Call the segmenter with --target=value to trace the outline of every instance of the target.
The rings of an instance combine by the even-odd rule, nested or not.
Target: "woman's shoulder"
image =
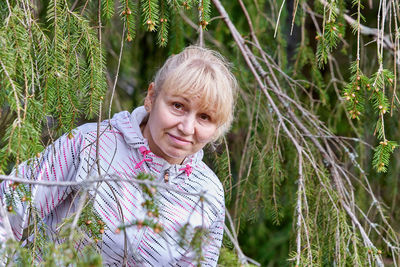
[[[214,172],[207,164],[202,161],[200,161],[195,166],[193,171],[193,175],[197,178],[196,180],[202,184],[202,189],[206,191],[206,192],[215,196],[219,196],[219,198],[224,198],[224,189],[222,184],[220,180],[216,174]]]
[[[98,137],[103,138],[109,135],[116,135],[123,136],[127,134],[126,131],[132,128],[132,124],[130,118],[130,113],[127,111],[122,111],[115,114],[111,119],[107,119],[100,122],[101,123],[95,122],[91,122],[83,124],[74,129],[72,132],[73,135],[79,134],[90,138],[100,136]]]

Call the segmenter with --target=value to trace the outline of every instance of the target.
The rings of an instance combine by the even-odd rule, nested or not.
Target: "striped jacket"
[[[43,181],[72,181],[79,182],[102,178],[110,181],[95,183],[87,183],[71,186],[45,186],[39,185],[31,186],[32,203],[47,226],[49,234],[56,242],[63,242],[57,239],[58,227],[64,218],[76,211],[79,197],[74,197],[76,192],[86,189],[89,194],[95,200],[93,206],[96,213],[105,224],[101,239],[96,246],[101,250],[104,266],[122,266],[124,262],[129,266],[194,266],[199,255],[190,244],[196,229],[206,229],[207,235],[202,239],[200,250],[202,254],[201,266],[216,266],[222,241],[225,212],[223,187],[216,176],[202,160],[203,150],[186,158],[182,165],[172,165],[150,151],[147,141],[142,135],[139,125],[147,114],[143,106],[134,110],[131,114],[125,111],[117,114],[109,121],[103,121],[100,125],[100,135],[97,149],[97,123],[90,123],[79,127],[73,131],[73,135],[63,135],[44,151],[39,158],[18,166],[18,177]],[[159,214],[157,218],[152,217],[162,231],[140,224],[153,216],[142,206],[148,197],[144,192],[142,186],[132,181],[140,173],[152,174],[155,182],[163,186],[155,186],[156,190],[154,198]],[[14,194],[13,213],[7,212],[13,233],[17,239],[21,239],[23,230],[29,224],[28,205]],[[14,190],[11,182],[3,182],[0,186],[0,195],[4,207],[8,207],[7,198]],[[5,232],[4,223],[7,218],[0,218],[0,233]],[[127,226],[124,231],[119,230],[123,225]],[[200,196],[200,192],[205,192],[204,198]],[[124,181],[115,181],[115,177]]]

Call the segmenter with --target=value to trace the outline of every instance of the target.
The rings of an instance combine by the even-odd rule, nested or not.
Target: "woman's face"
[[[148,141],[150,149],[153,153],[163,158],[171,164],[181,164],[186,157],[195,153],[201,149],[214,138],[218,127],[217,122],[212,118],[216,111],[208,110],[203,110],[200,108],[201,104],[198,97],[186,97],[181,95],[177,95],[166,90],[162,89],[155,98],[154,85],[155,84],[151,83],[145,101],[145,107],[149,114],[149,119],[143,130],[143,135]]]

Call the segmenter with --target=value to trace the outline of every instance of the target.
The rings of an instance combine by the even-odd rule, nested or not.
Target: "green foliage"
[[[371,100],[373,109],[378,113],[378,117],[374,134],[376,133],[379,140],[381,140],[379,146],[375,148],[375,151],[372,164],[374,169],[378,172],[386,172],[389,161],[390,153],[391,155],[397,145],[394,141],[393,144],[383,149],[382,145],[386,146],[388,143],[385,132],[385,126],[384,116],[390,108],[388,99],[385,92],[385,86],[392,86],[395,78],[392,72],[387,69],[383,69],[382,56],[378,51],[379,70],[372,75],[371,79],[368,79],[362,72],[360,68],[360,61],[359,54],[360,48],[358,43],[357,48],[357,60],[351,64],[351,68],[352,76],[350,77],[350,81],[344,89],[344,93],[343,94],[347,102],[347,107],[352,119],[359,119],[360,114],[364,111],[365,102],[369,99]],[[357,19],[353,25],[353,34],[357,34],[359,43],[360,27],[361,22],[365,22],[365,17],[361,14],[361,10],[364,8],[360,0],[354,0],[351,5],[358,8]]]
[[[333,50],[337,46],[339,39],[343,37],[344,31],[344,23],[339,23],[337,19],[338,15],[337,13],[338,9],[338,1],[331,0],[324,6],[323,19],[324,17],[323,28],[323,32],[315,38],[318,40],[316,55],[319,67],[321,68],[328,62],[328,57]]]
[[[0,44],[7,48],[0,51],[1,68],[0,73],[2,88],[0,95],[0,107],[11,109],[14,119],[13,123],[7,124],[7,134],[3,134],[0,162],[2,171],[8,170],[8,162],[14,160],[18,163],[30,158],[42,149],[40,142],[41,131],[45,124],[49,128],[55,128],[59,133],[72,130],[84,114],[87,119],[94,118],[100,111],[100,105],[103,100],[107,87],[105,76],[105,57],[103,48],[99,41],[98,32],[89,22],[90,16],[87,18],[70,8],[68,1],[48,1],[46,7],[46,26],[42,27],[33,17],[31,11],[24,9],[21,1],[11,1],[10,10],[4,2],[1,7],[3,20],[0,25]],[[126,40],[131,42],[137,33],[136,20],[140,15],[148,31],[157,31],[157,43],[161,46],[167,46],[170,24],[170,17],[173,13],[173,36],[172,40],[175,51],[179,51],[183,46],[184,35],[182,27],[182,20],[178,18],[180,9],[197,5],[193,3],[160,0],[141,1],[140,10],[137,6],[137,1],[125,1],[103,0],[99,11],[105,24],[115,16],[116,4],[126,29]],[[210,10],[210,1],[199,1],[203,21],[209,20]],[[83,5],[81,13],[87,8]],[[55,122],[48,123],[54,117]]]
[[[70,264],[74,264],[81,267],[98,266],[102,266],[101,256],[92,249],[85,249],[79,253],[72,247],[65,244],[57,246],[53,243],[47,243],[43,248],[43,259],[42,266],[51,267],[62,266],[66,266]],[[7,249],[6,253],[8,254],[12,252],[17,252],[14,255],[15,258],[13,262],[9,261],[7,266],[30,266],[35,264],[35,262],[31,257],[28,249],[21,247],[19,243],[10,241],[8,241],[7,245]]]
[[[218,261],[219,266],[227,267],[234,266],[238,267],[240,266],[240,262],[238,260],[237,255],[230,250],[226,248],[222,248],[220,253],[219,262]]]
[[[266,58],[266,62],[260,61],[267,73],[263,77],[267,91],[283,116],[282,121],[254,78],[219,14],[208,1],[160,0],[125,1],[102,0],[100,11],[97,2],[78,1],[73,9],[74,1],[41,1],[40,7],[23,8],[22,1],[0,1],[0,46],[8,49],[0,49],[0,120],[1,134],[0,167],[3,172],[9,171],[12,166],[35,156],[52,137],[51,130],[70,132],[83,117],[93,118],[102,113],[99,107],[102,99],[111,100],[107,91],[115,76],[121,36],[126,38],[112,111],[131,107],[142,101],[145,85],[168,54],[180,52],[184,46],[197,42],[197,29],[190,29],[181,14],[206,29],[204,42],[224,54],[233,65],[241,86],[232,131],[208,160],[224,184],[227,208],[233,216],[240,244],[245,254],[260,262],[262,266],[328,266],[373,265],[375,257],[382,257],[389,265],[398,258],[397,241],[399,225],[398,154],[395,149],[399,139],[396,59],[391,53],[380,53],[390,47],[390,40],[399,36],[394,22],[396,15],[389,7],[385,23],[385,42],[375,35],[362,33],[361,25],[373,30],[379,9],[379,1],[340,0],[318,1],[295,1],[280,8],[284,1],[243,1],[251,20],[253,33],[257,36],[261,47],[256,44],[238,1],[223,1],[224,6],[243,39],[257,59]],[[40,246],[48,264],[67,265],[73,261],[101,265],[100,257],[93,251],[81,255],[69,244],[57,246],[48,241],[36,211],[32,210],[33,225],[27,231],[36,237],[30,248],[22,248],[16,243],[7,247],[25,267],[37,256],[31,251]],[[118,226],[118,232],[130,227],[148,226],[162,231],[157,222],[157,204],[154,200],[155,191],[152,186],[142,185],[146,200],[142,205],[151,212],[144,220]],[[101,225],[89,204],[78,221],[79,227],[72,237],[78,241],[83,232],[100,233]],[[330,162],[325,161],[310,139],[314,135],[323,147],[329,147],[340,162],[343,184],[333,179]],[[12,193],[5,199],[12,212],[20,200],[30,201],[29,187],[11,183]],[[203,229],[188,229],[183,225],[181,241],[201,252]],[[366,246],[359,230],[345,211],[341,203],[349,203],[375,246]],[[299,181],[298,151],[283,128],[284,123],[304,151],[302,168],[304,188]],[[223,247],[219,263],[223,266],[241,266],[234,252]],[[279,88],[292,99],[284,98],[267,83],[273,73]],[[297,128],[289,112],[295,113],[309,131],[306,135]],[[342,186],[355,189],[341,198],[338,194]],[[102,43],[98,42],[100,23],[102,27]],[[296,252],[298,236],[301,242],[300,253]],[[330,130],[343,137],[329,136]],[[323,131],[315,131],[314,125],[320,125]],[[314,115],[307,117],[303,110],[309,111]],[[190,242],[189,236],[194,233],[196,238]],[[163,48],[153,49],[154,42]],[[72,222],[68,217],[63,228]],[[101,237],[93,234],[93,242]],[[294,20],[293,35],[289,34]],[[382,204],[391,207],[383,210]],[[153,178],[138,176],[144,180]],[[393,246],[387,247],[387,239]],[[55,263],[54,256],[61,260]],[[279,11],[281,16],[277,26]]]
[[[84,267],[93,266],[102,266],[102,260],[100,255],[92,247],[88,246],[81,250],[82,251],[77,251],[72,245],[67,243],[63,243],[60,245],[56,245],[50,242],[45,248],[43,255],[43,266],[50,267],[63,266],[67,266],[71,264],[76,264],[76,266],[86,266]]]
[[[92,239],[95,243],[102,239],[102,235],[106,229],[106,225],[105,224],[101,219],[101,218],[97,213],[93,206],[93,201],[90,201],[84,208],[78,220],[78,224],[81,228],[81,230],[88,234]]]
[[[270,178],[271,187],[271,191],[269,199],[263,199],[266,207],[268,206],[271,207],[270,215],[271,219],[274,224],[279,225],[284,215],[281,209],[281,206],[279,198],[281,192],[280,188],[285,178],[285,174],[282,168],[280,156],[276,153],[272,152],[271,156],[266,156],[264,163],[261,161],[259,162],[263,164],[259,167],[259,171],[263,169],[262,166],[269,167],[266,171]],[[263,180],[259,178],[259,187],[262,188]],[[261,175],[258,177],[262,177]]]
[[[364,109],[364,96],[366,91],[370,89],[370,82],[368,78],[364,75],[362,73],[357,66],[357,62],[353,62],[350,68],[352,75],[350,79],[350,83],[347,84],[344,89],[343,95],[347,103],[347,109],[350,114],[352,119],[358,119]]]
[[[27,159],[31,157],[43,149],[40,142],[40,129],[37,129],[38,125],[33,125],[29,122],[25,122],[24,124],[18,123],[18,118],[15,122],[6,129],[5,135],[3,140],[7,145],[3,147],[0,151],[0,170],[4,171],[6,170],[11,159],[14,159],[16,164],[19,164],[23,160]]]
[[[241,266],[249,267],[253,267],[257,265],[247,264],[245,265],[241,264],[237,256],[234,251],[231,250],[223,247],[220,252],[220,258],[219,256],[218,266],[225,267],[243,267]]]
[[[141,0],[141,5],[143,8],[143,14],[144,12],[143,20],[143,24],[146,25],[148,31],[155,31],[157,28],[159,24],[159,7],[158,0]]]
[[[200,18],[199,17],[200,23],[200,24],[204,30],[205,29],[208,24],[208,22],[210,19],[211,8],[210,7],[211,5],[210,0],[198,0],[199,4]]]
[[[100,102],[105,92],[106,88],[104,73],[104,60],[102,49],[95,32],[84,18],[73,12],[62,2],[50,1],[48,8],[47,19],[49,23],[48,29],[43,29],[35,20],[31,20],[31,14],[16,4],[7,12],[8,16],[0,31],[0,41],[9,49],[3,49],[0,53],[1,66],[0,73],[4,88],[0,106],[4,108],[8,107],[14,114],[14,122],[7,126],[7,132],[3,134],[1,154],[1,170],[5,171],[8,166],[7,162],[13,159],[17,164],[33,156],[42,149],[40,141],[42,127],[49,122],[47,116],[53,115],[57,122],[56,128],[62,131],[71,131],[75,126],[78,119],[84,114],[89,118],[97,114]],[[29,20],[29,24],[22,23]],[[48,30],[49,35],[44,34]]]
[[[210,234],[209,233],[206,228],[198,227],[194,229],[194,233],[190,243],[190,248],[194,251],[196,256],[195,258],[195,262],[197,266],[201,266],[201,261],[204,260],[202,245],[204,241],[204,237],[206,237]]]
[[[101,15],[102,13],[103,19],[104,21],[108,21],[113,17],[115,10],[115,4],[114,0],[105,0],[101,2],[102,6],[102,10]]]
[[[27,242],[26,246],[21,246],[20,242],[12,240],[8,240],[5,245],[5,249],[0,252],[1,259],[4,260],[7,266],[35,266],[39,263],[38,259],[41,259],[40,264],[43,266],[53,267],[60,266],[67,266],[71,264],[82,267],[97,266],[102,266],[102,262],[101,255],[91,246],[86,246],[78,251],[74,244],[81,242],[81,235],[76,235],[74,239],[70,242],[64,242],[61,244],[57,245],[49,240],[46,236],[44,226],[41,224],[35,227],[34,238],[33,242]]]
[[[376,147],[375,150],[372,164],[377,172],[386,172],[390,157],[394,150],[397,146],[396,142],[386,140],[385,128],[384,125],[385,124],[384,117],[387,112],[390,108],[390,105],[385,93],[385,85],[392,85],[393,83],[394,75],[388,69],[383,69],[374,74],[370,80],[363,76],[361,76],[361,86],[363,90],[368,89],[373,108],[378,115],[378,118],[375,131],[380,142],[379,146]],[[349,90],[349,92],[345,91],[346,100],[350,99],[355,103],[362,101],[360,96]],[[349,111],[355,119],[360,113],[360,111],[354,111],[355,107]],[[353,115],[357,113],[357,116]],[[360,88],[357,84],[358,88]]]
[[[388,164],[389,164],[390,156],[398,145],[396,142],[392,141],[384,140],[386,141],[381,141],[380,143],[375,149],[373,160],[372,164],[373,164],[374,168],[379,172],[386,172]]]
[[[179,15],[179,11],[178,9],[173,7],[172,9],[171,7],[171,25],[170,30],[171,34],[170,43],[170,49],[172,53],[177,53],[183,49],[185,45],[184,29],[183,20],[178,17]]]
[[[161,46],[166,46],[168,41],[168,37],[169,21],[170,20],[169,16],[169,12],[167,12],[167,8],[168,8],[164,0],[161,0],[160,3],[160,28],[157,33],[157,43]]]
[[[222,182],[225,190],[225,202],[228,206],[231,201],[232,195],[232,177],[230,169],[230,164],[231,164],[229,156],[229,149],[227,146],[226,139],[224,139],[222,144],[221,145],[222,149],[222,153],[219,153],[219,151],[214,151],[215,160],[214,161],[216,164],[215,169],[214,167],[215,172]]]

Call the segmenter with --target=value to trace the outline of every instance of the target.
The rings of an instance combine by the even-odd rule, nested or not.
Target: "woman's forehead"
[[[163,93],[165,93],[171,97],[179,99],[191,105],[192,105],[209,112],[217,112],[216,108],[217,104],[215,100],[214,99],[210,99],[205,93],[197,92],[198,93],[192,92],[184,92],[186,91],[181,92],[178,90],[167,90]]]

